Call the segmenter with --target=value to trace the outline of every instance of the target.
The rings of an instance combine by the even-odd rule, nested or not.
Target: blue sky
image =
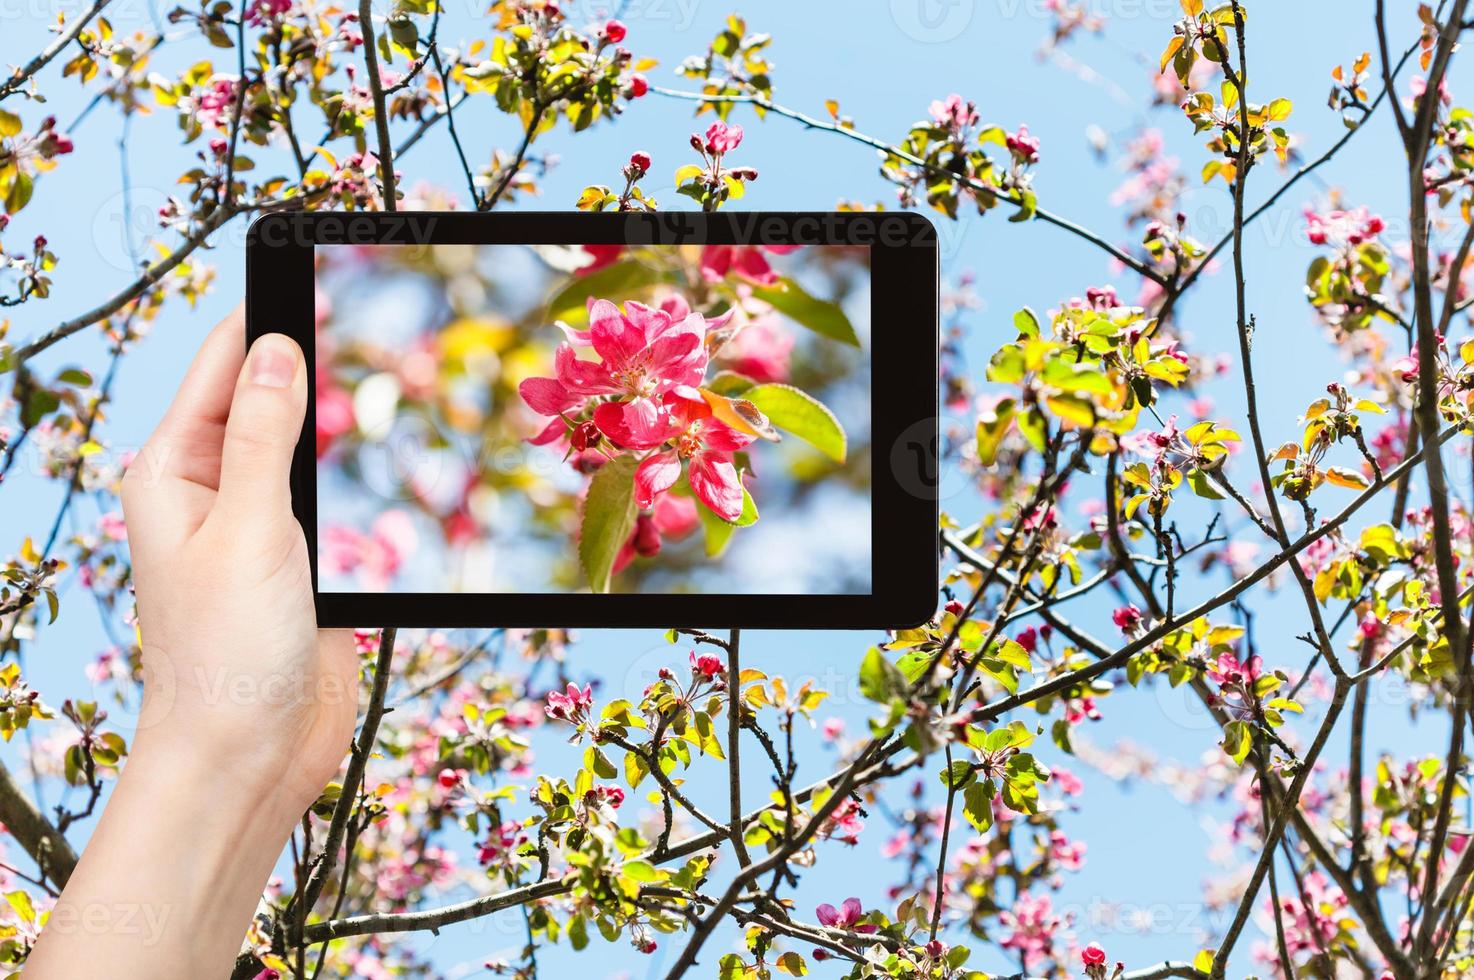
[[[629,47],[661,61],[650,77],[658,84],[687,87],[672,71],[685,55],[701,51],[735,5],[755,30],[771,32],[776,100],[816,115],[832,97],[865,133],[898,140],[933,100],[955,91],[977,102],[984,120],[1013,129],[1025,122],[1044,145],[1036,185],[1043,207],[1124,240],[1119,217],[1105,201],[1122,173],[1090,152],[1087,126],[1120,138],[1145,125],[1160,127],[1190,174],[1206,159],[1187,121],[1171,108],[1147,112],[1147,69],[1169,38],[1176,0],[1097,0],[1091,6],[1109,16],[1105,36],[1081,38],[1064,50],[1070,64],[1036,56],[1048,28],[1039,0],[858,0],[850,3],[684,0],[628,0]],[[153,235],[151,214],[193,157],[166,112],[136,120],[128,146],[133,212],[123,212],[118,118],[99,108],[73,134],[79,151],[39,183],[35,201],[7,232],[13,243],[44,232],[61,258],[52,298],[13,311],[11,338],[27,338],[96,303],[131,278],[125,241]],[[1082,942],[1097,938],[1132,967],[1193,954],[1207,920],[1200,902],[1218,807],[1188,812],[1159,787],[1124,788],[1074,763],[1085,780],[1089,816],[1074,817],[1068,828],[1089,841],[1088,862],[1056,902],[1088,914],[1102,903],[1156,911],[1154,927],[1081,926]],[[1342,370],[1310,319],[1301,284],[1312,254],[1301,233],[1300,208],[1334,185],[1392,219],[1405,209],[1401,151],[1385,111],[1317,179],[1304,182],[1248,235],[1251,308],[1260,318],[1255,352],[1268,442],[1290,439],[1296,417]],[[1093,285],[1118,280],[1098,251],[1043,224],[1012,225],[998,214],[942,225],[946,277],[973,270],[984,306],[968,317],[970,363],[979,366],[1010,333],[1011,311],[1026,304],[1045,310]],[[1341,122],[1325,105],[1331,69],[1374,47],[1369,2],[1250,3],[1251,89],[1295,100],[1291,126],[1312,158],[1341,135]],[[872,152],[846,140],[738,112],[748,134],[739,158],[761,171],[743,203],[754,209],[827,209],[838,199],[893,201]],[[669,208],[691,203],[672,194],[670,175],[690,157],[691,104],[650,96],[618,120],[574,137],[560,130],[538,144],[560,159],[526,207],[567,210],[588,183],[612,183],[631,150],[646,149],[655,160],[649,189]],[[216,290],[194,311],[172,308],[121,368],[105,437],[116,447],[140,444],[161,414],[200,337],[241,295],[244,225],[229,226],[204,258],[219,269]],[[1216,740],[1194,705],[1165,690],[1111,698],[1087,736],[1100,747],[1125,737],[1191,767]],[[817,677],[840,690],[840,710],[856,729],[864,715],[852,677],[860,656],[879,635],[750,633],[746,660],[755,667]],[[829,844],[798,894],[800,912],[855,894],[868,906],[884,903],[891,876],[875,853],[887,832],[878,813],[854,854]],[[39,647],[28,672],[51,701],[87,693],[79,666],[106,644],[90,607],[75,601]],[[637,693],[666,647],[657,632],[586,632],[577,650],[577,666],[603,678],[605,691]],[[447,971],[520,944],[521,918],[509,913],[502,921],[450,928],[420,941]],[[48,524],[62,488],[21,474],[2,491],[0,549]],[[1231,282],[1222,274],[1207,278],[1182,309],[1184,328],[1202,347],[1228,351],[1233,336]],[[1434,751],[1443,739],[1437,726],[1410,724],[1390,686],[1373,715],[1368,747],[1408,753]],[[648,960],[620,945],[576,963],[551,950],[541,958],[550,975],[659,975],[667,949]],[[1265,605],[1256,627],[1268,662],[1301,663],[1299,602],[1279,597]],[[518,122],[473,99],[457,119],[474,160],[515,142]],[[450,144],[440,129],[400,163],[409,184],[434,180],[465,198]],[[1229,200],[1221,184],[1192,194],[1188,210],[1204,238],[1228,228]],[[89,332],[45,354],[40,365],[104,367],[104,348]],[[46,17],[34,9],[7,24],[7,61],[44,43]],[[45,74],[51,112],[69,122],[84,103],[73,80],[59,80],[59,61]],[[477,0],[453,0],[441,32],[451,40],[473,36]],[[151,17],[146,0],[121,0],[114,27],[131,32]],[[1103,605],[1086,602],[1073,615],[1100,635],[1111,634]],[[1283,177],[1267,167],[1256,172],[1249,198],[1260,201]],[[1224,417],[1236,417],[1241,404],[1232,384],[1213,392]],[[799,777],[816,778],[826,760],[814,738]],[[554,769],[573,757],[554,743],[539,751]],[[696,779],[697,799],[719,800],[720,786]],[[1184,591],[1203,595],[1222,585],[1187,577]],[[1411,9],[1395,16],[1396,34],[1412,38]],[[969,520],[976,506],[960,498],[943,504]],[[617,5],[579,1],[568,6],[588,14]],[[1252,972],[1246,939],[1233,973]],[[710,945],[710,963],[733,937],[729,933]],[[226,56],[192,44],[187,58]],[[177,53],[159,59],[160,69],[188,63]],[[1008,967],[991,957],[978,966]]]

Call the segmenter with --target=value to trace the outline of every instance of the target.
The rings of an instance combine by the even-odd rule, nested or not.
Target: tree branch
[[[142,274],[128,286],[101,304],[78,316],[63,322],[32,340],[16,348],[12,355],[13,364],[18,367],[36,354],[52,346],[61,340],[113,315],[153,286],[182,263],[216,231],[237,215],[253,209],[248,207],[232,208],[218,207],[176,250],[146,268]]]
[[[39,810],[14,780],[7,767],[0,763],[0,822],[38,866],[40,879],[44,882],[48,878],[64,888],[78,862],[78,856],[64,836]]]
[[[110,0],[94,0],[91,6],[79,15],[48,45],[35,57],[21,68],[15,71],[10,78],[0,85],[0,101],[16,93],[23,85],[77,38],[87,25],[101,10],[107,6]]]
[[[364,54],[369,87],[374,107],[374,119],[377,136],[380,178],[383,191],[383,209],[392,212],[398,208],[394,172],[394,152],[390,135],[388,114],[382,80],[380,76],[373,27],[372,0],[359,0],[359,17],[363,38]]]
[[[327,835],[315,866],[302,895],[294,897],[291,905],[300,908],[303,919],[316,904],[336,861],[336,853],[342,844],[350,816],[357,802],[368,758],[372,754],[383,714],[397,632],[392,626],[381,629],[379,647],[367,710],[357,738],[354,742],[343,784],[331,818]]]
[[[824,121],[757,96],[749,95],[716,95],[651,86],[650,92],[669,98],[710,103],[746,103],[799,123],[807,128],[836,134],[893,155],[930,173],[952,179],[977,192],[985,194],[1016,207],[1023,207],[1021,201],[986,185],[967,179],[952,171],[937,167],[897,146],[855,130]],[[1145,263],[1080,225],[1041,208],[1036,208],[1035,219],[1059,228],[1101,249],[1140,275],[1164,287],[1168,286],[1168,279]]]

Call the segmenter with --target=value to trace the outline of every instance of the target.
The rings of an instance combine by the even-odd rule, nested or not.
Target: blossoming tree
[[[870,724],[851,737],[818,684],[782,674],[749,637],[672,631],[669,658],[634,697],[607,692],[566,631],[359,631],[365,718],[340,780],[323,789],[264,898],[234,971],[239,978],[442,975],[409,937],[485,917],[516,922],[519,954],[486,963],[495,974],[535,977],[540,955],[625,942],[679,976],[1050,977],[1462,977],[1474,972],[1474,849],[1467,805],[1474,531],[1461,489],[1474,427],[1474,343],[1468,328],[1474,119],[1447,82],[1474,16],[1465,0],[1420,5],[1411,35],[1368,0],[1364,52],[1327,71],[1344,136],[1309,157],[1291,127],[1308,110],[1256,84],[1252,23],[1244,3],[1185,0],[1149,60],[1148,100],[1203,144],[1185,175],[1152,129],[1124,141],[1123,234],[1091,231],[1050,208],[1050,156],[1023,123],[993,124],[964,96],[916,97],[920,122],[898,134],[867,134],[833,102],[813,114],[780,101],[765,36],[734,14],[678,70],[685,88],[657,86],[624,23],[565,10],[556,0],[494,0],[471,42],[452,46],[432,0],[347,8],[313,0],[249,0],[174,10],[170,26],[117,34],[97,1],[58,20],[55,40],[0,80],[0,200],[6,308],[51,326],[0,334],[0,497],[19,479],[46,481],[60,493],[57,511],[10,519],[0,603],[0,733],[12,744],[0,773],[0,820],[6,829],[0,962],[20,969],[128,750],[128,731],[109,717],[135,701],[140,680],[126,535],[114,502],[126,458],[108,445],[112,376],[162,310],[195,301],[212,283],[199,252],[233,220],[277,209],[495,208],[537,192],[550,145],[660,99],[687,100],[702,119],[672,180],[678,195],[709,211],[748,199],[759,175],[742,161],[743,127],[798,125],[877,152],[899,203],[960,224],[996,211],[1095,247],[1113,266],[1113,285],[1067,282],[1033,309],[985,314],[987,364],[969,364],[967,279],[948,287],[945,465],[970,492],[947,499],[938,613],[928,625],[856,642],[853,669]],[[798,257],[719,247],[679,259],[698,291],[584,288],[566,324],[440,323],[438,370],[341,344],[319,384],[317,451],[329,460],[360,434],[383,386],[472,430],[515,423],[586,476],[585,517],[614,472],[636,519],[582,559],[587,585],[648,568],[663,539],[702,521],[708,546],[757,516],[739,456],[767,435],[792,435],[840,466],[849,433],[788,370],[793,324],[814,326],[775,282]],[[1232,865],[1203,899],[1223,913],[1198,943],[1173,934],[1149,959],[1129,963],[1054,903],[1063,881],[1084,865],[1082,767],[1171,783],[1187,805],[1227,800]],[[55,255],[44,237],[16,234],[44,205],[49,171],[88,149],[46,112],[45,92],[76,84],[110,112],[171,118],[199,158],[159,214],[161,254],[87,312],[53,323]],[[1306,211],[1305,307],[1345,365],[1297,420],[1261,413],[1256,371],[1277,345],[1250,273],[1251,235],[1376,120],[1395,127],[1407,221],[1335,197]],[[1197,700],[1218,735],[1211,759],[1192,768],[1090,743],[1088,724],[1168,689]],[[77,655],[48,640],[57,622],[100,615],[112,642],[83,669],[102,698],[60,698],[27,683],[32,664]],[[391,588],[417,538],[395,517],[324,541],[339,570]],[[1441,722],[1439,752],[1372,756],[1366,736],[1378,684],[1410,690],[1408,711]],[[808,905],[792,898],[850,847],[882,852],[885,889]],[[652,153],[633,149],[621,174],[563,203],[587,210],[651,210]],[[1195,342],[1185,303],[1213,277],[1231,282],[1226,351]],[[458,190],[410,184],[415,148],[432,128],[447,132],[465,182]],[[489,519],[471,498],[414,503],[448,543],[477,540]],[[456,123],[468,100],[481,100],[516,120],[513,146],[492,149]],[[1050,0],[1049,51],[1109,27],[1085,4]],[[572,283],[656,272],[649,256],[589,248]],[[1232,208],[1226,234],[1200,230],[1182,205],[1191,184]],[[1270,600],[1292,608],[1304,632],[1292,643],[1256,635],[1254,611]],[[100,371],[51,365],[79,334],[102,336],[112,356]],[[521,399],[494,418],[451,397],[462,376]],[[533,746],[566,740],[575,748],[566,770],[538,765]],[[1206,389],[1235,387],[1243,411],[1220,414]],[[61,805],[38,806],[39,790],[68,786]],[[579,496],[550,502],[568,527]],[[178,47],[193,52],[178,68],[156,56]]]

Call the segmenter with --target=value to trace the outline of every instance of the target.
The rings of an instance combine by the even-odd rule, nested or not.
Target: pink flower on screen
[[[206,127],[213,127],[229,120],[233,115],[239,84],[238,80],[231,76],[215,75],[209,85],[199,97],[197,115],[201,124]]]
[[[630,537],[616,557],[613,568],[616,573],[626,567],[636,556],[651,557],[659,553],[665,540],[680,540],[690,535],[700,525],[696,502],[692,497],[661,494],[655,501],[651,513],[640,515]]]
[[[292,7],[292,0],[255,0],[247,9],[246,21],[253,26],[262,26],[268,21],[286,13]]]
[[[338,439],[353,429],[355,422],[352,398],[345,390],[332,384],[326,376],[319,372],[315,412],[316,453],[319,459],[329,452]]]
[[[707,653],[698,654],[694,649],[690,654],[690,664],[693,676],[698,676],[709,680],[725,673],[725,666],[721,658],[713,654]]]
[[[418,549],[418,536],[409,513],[402,510],[388,510],[377,516],[366,533],[345,525],[328,525],[323,532],[320,549],[320,557],[324,570],[335,575],[356,574],[363,587],[370,591],[385,591],[408,557]]]
[[[582,249],[592,259],[589,263],[579,268],[575,274],[580,276],[587,275],[600,269],[613,264],[619,260],[624,250],[624,246],[617,244],[583,244]]]
[[[719,282],[731,275],[735,275],[757,285],[767,286],[776,283],[779,277],[769,264],[766,254],[785,255],[797,250],[802,246],[790,245],[709,245],[703,247],[701,255],[701,270],[704,278],[712,282]]]
[[[944,100],[934,100],[929,107],[929,113],[936,125],[955,131],[959,131],[978,122],[979,116],[973,103],[964,101],[959,94],[953,93]]]
[[[795,343],[793,336],[779,327],[775,317],[762,316],[752,320],[738,332],[732,340],[721,349],[720,356],[725,366],[760,383],[780,382],[789,378],[790,356]]]
[[[589,340],[600,361],[578,359],[572,343],[561,344],[555,354],[555,378],[529,378],[518,388],[525,402],[541,415],[560,416],[594,396],[618,396],[626,400],[605,402],[596,409],[594,420],[600,431],[620,446],[639,450],[659,446],[670,426],[655,397],[678,385],[699,385],[704,377],[708,358],[704,346],[706,320],[694,312],[678,320],[665,311],[630,300],[622,310],[609,300],[594,300],[589,306]]]
[[[691,490],[700,501],[725,520],[734,521],[741,516],[744,500],[743,486],[733,462],[733,453],[751,444],[755,437],[738,431],[713,417],[711,408],[697,389],[684,387],[672,390],[664,398],[663,410],[667,412],[667,427],[650,445],[658,445],[670,439],[676,448],[650,455],[641,462],[635,473],[636,502],[642,507],[651,507],[657,496],[672,487],[680,477],[682,460],[687,461],[687,477]]]

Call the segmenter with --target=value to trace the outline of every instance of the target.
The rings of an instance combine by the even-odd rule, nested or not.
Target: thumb
[[[234,519],[291,512],[291,497],[289,481],[293,453],[301,436],[307,398],[306,362],[296,342],[282,334],[265,334],[253,343],[236,383],[223,441],[219,486],[215,509]]]

